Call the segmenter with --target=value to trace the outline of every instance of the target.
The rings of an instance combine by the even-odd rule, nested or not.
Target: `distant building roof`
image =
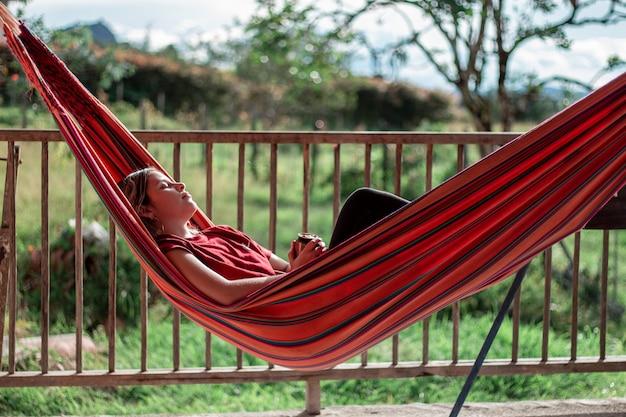
[[[117,41],[114,35],[106,25],[106,24],[101,21],[96,23],[89,25],[88,26],[92,33],[94,40],[97,44],[101,46],[105,46],[111,44],[116,44]]]
[[[67,28],[69,30],[74,28],[78,26],[82,26],[88,28],[91,32],[95,43],[100,46],[105,46],[113,44],[118,44],[115,36],[105,23],[102,21],[90,24],[79,24],[73,25]]]

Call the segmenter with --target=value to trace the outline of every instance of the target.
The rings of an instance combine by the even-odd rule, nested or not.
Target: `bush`
[[[83,317],[85,328],[90,332],[101,325],[107,325],[108,319],[109,265],[108,231],[96,221],[83,226],[83,264],[84,268],[83,279],[85,284],[83,288]],[[76,308],[75,253],[75,224],[71,220],[64,231],[50,245],[50,314],[52,325],[67,326],[75,322]],[[117,300],[116,315],[121,325],[136,325],[140,314],[139,274],[140,266],[126,245],[118,249],[117,260],[118,265],[116,293]],[[18,263],[23,266],[19,270],[19,292],[22,296],[19,307],[33,316],[41,314],[41,293],[42,285],[41,267],[42,255],[41,248],[32,248],[24,255],[19,254]],[[153,290],[151,300],[157,298],[157,292]]]

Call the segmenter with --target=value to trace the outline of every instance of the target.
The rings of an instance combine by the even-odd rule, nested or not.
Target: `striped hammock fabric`
[[[626,73],[450,179],[412,203],[312,262],[230,306],[217,305],[195,290],[165,258],[115,184],[137,168],[160,165],[106,107],[97,101],[39,39],[2,8],[6,39],[34,86],[41,93],[74,155],[136,255],[162,293],[177,308],[200,325],[243,350],[277,365],[304,370],[325,369],[343,362],[389,336],[455,302],[506,278],[544,249],[582,228],[589,219],[626,184]],[[212,223],[201,211],[194,220],[202,227]]]

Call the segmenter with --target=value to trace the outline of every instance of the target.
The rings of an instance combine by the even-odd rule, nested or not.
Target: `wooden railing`
[[[149,368],[147,359],[148,331],[148,279],[143,272],[137,290],[141,295],[141,365],[136,369],[120,369],[116,362],[116,232],[114,224],[109,222],[109,291],[109,298],[107,358],[107,369],[88,369],[83,363],[84,333],[83,315],[84,269],[82,247],[82,220],[85,189],[79,167],[75,169],[75,178],[66,180],[76,195],[73,210],[66,218],[76,218],[75,259],[74,267],[76,300],[75,370],[52,370],[47,353],[51,349],[50,310],[50,243],[54,236],[50,222],[50,210],[58,210],[55,190],[50,190],[50,176],[60,165],[73,163],[62,144],[63,140],[58,131],[2,130],[0,136],[7,149],[3,218],[0,236],[1,272],[0,292],[1,324],[4,330],[2,371],[0,375],[0,387],[53,386],[97,386],[307,381],[307,412],[320,412],[320,381],[336,379],[387,378],[410,378],[435,375],[463,377],[467,375],[474,361],[459,354],[459,344],[463,337],[462,327],[471,331],[471,322],[461,320],[460,302],[451,307],[452,329],[449,358],[432,360],[429,342],[430,319],[421,323],[423,338],[420,358],[406,360],[401,351],[401,334],[391,339],[391,357],[383,362],[373,362],[366,352],[358,359],[324,371],[310,372],[295,371],[274,366],[244,366],[243,354],[238,351],[228,366],[213,366],[211,354],[214,340],[206,334],[206,358],[204,366],[189,368],[181,363],[180,315],[173,311],[172,367],[165,369]],[[390,191],[403,195],[407,187],[402,181],[408,161],[417,154],[423,159],[418,177],[425,191],[436,185],[437,154],[452,152],[457,164],[452,171],[460,170],[486,147],[497,147],[514,138],[515,134],[375,133],[321,132],[180,132],[142,131],[135,134],[147,147],[157,143],[171,144],[171,149],[158,155],[179,179],[185,167],[185,147],[192,146],[202,150],[200,157],[206,173],[204,210],[211,216],[215,210],[214,198],[223,194],[223,183],[218,190],[215,180],[222,163],[215,159],[215,146],[233,146],[234,168],[230,175],[236,201],[235,227],[243,228],[244,222],[247,166],[251,144],[268,155],[268,224],[267,241],[261,243],[274,250],[278,245],[279,180],[280,165],[287,159],[301,158],[296,165],[302,178],[302,229],[308,229],[310,221],[310,200],[315,146],[332,154],[332,204],[334,217],[340,209],[345,161],[358,154],[363,187],[373,185],[373,175],[383,169],[374,148],[384,146],[391,156],[384,168],[390,176]],[[607,324],[610,319],[607,315],[609,297],[622,282],[624,245],[610,239],[616,232],[607,230],[624,227],[623,197],[607,217],[594,219],[596,227],[601,229],[600,247],[589,247],[582,232],[564,244],[571,259],[570,351],[553,356],[550,352],[551,324],[552,248],[536,261],[544,267],[543,335],[540,353],[533,357],[521,357],[519,350],[520,314],[523,296],[518,293],[511,314],[513,333],[512,351],[508,357],[485,360],[480,375],[520,375],[589,372],[613,372],[626,370],[626,356],[613,354],[608,350],[610,335]],[[42,352],[38,370],[22,371],[17,367],[19,342],[16,327],[20,313],[18,306],[18,255],[16,247],[16,224],[25,224],[21,216],[31,213],[25,206],[38,201],[41,215],[34,223],[41,223],[41,259],[42,323],[38,337]],[[599,315],[597,356],[578,356],[578,331],[586,324],[579,322],[580,309],[578,299],[581,250],[594,252],[599,266]],[[19,149],[27,147],[34,160],[24,160],[19,164]],[[28,198],[16,199],[16,186],[19,194],[27,186]],[[283,152],[285,146],[297,151]]]

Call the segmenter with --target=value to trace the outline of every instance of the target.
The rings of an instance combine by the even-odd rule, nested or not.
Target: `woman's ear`
[[[137,208],[137,212],[140,217],[148,218],[153,219],[155,216],[153,209],[148,205],[142,205]]]

